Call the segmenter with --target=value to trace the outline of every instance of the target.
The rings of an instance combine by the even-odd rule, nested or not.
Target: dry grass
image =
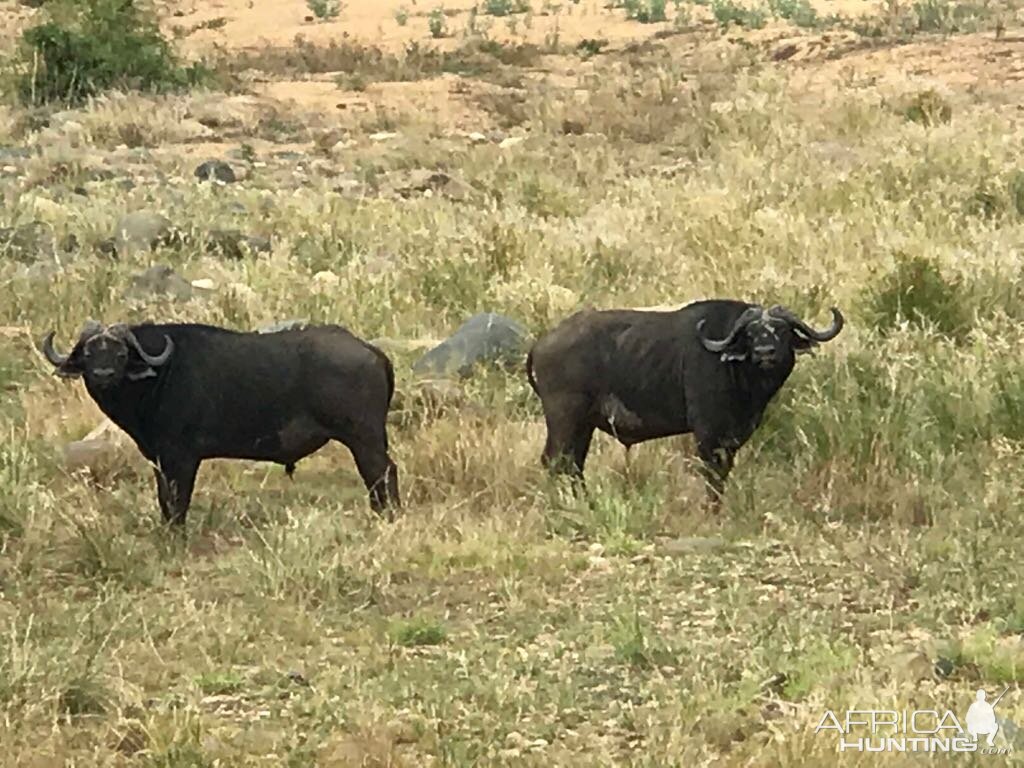
[[[44,152],[25,162],[30,193],[7,189],[3,225],[41,216],[88,242],[101,238],[125,210],[154,206],[191,231],[230,225],[274,234],[273,254],[224,262],[190,247],[116,262],[88,254],[54,277],[33,279],[0,262],[0,336],[0,739],[3,765],[234,765],[833,765],[835,742],[812,732],[824,708],[933,706],[963,714],[976,688],[1012,687],[997,712],[1021,724],[1024,608],[1018,585],[1024,546],[1024,371],[1016,351],[1024,339],[1024,266],[1019,249],[1024,226],[1014,193],[1023,131],[1012,110],[954,91],[948,120],[915,122],[902,107],[925,88],[911,78],[884,89],[847,82],[813,94],[789,86],[796,74],[722,42],[705,49],[690,39],[609,59],[603,78],[582,72],[523,81],[518,125],[527,139],[512,147],[476,144],[411,115],[392,140],[375,141],[357,124],[313,166],[274,155],[256,104],[220,128],[256,153],[244,185],[197,185],[190,176],[188,147],[166,148],[182,117],[197,118],[206,100],[111,99],[78,112],[79,145],[41,133],[24,139]],[[392,437],[407,506],[394,526],[370,515],[349,455],[331,448],[302,463],[292,484],[276,466],[214,461],[201,470],[185,543],[160,531],[149,471],[137,465],[98,479],[66,475],[58,448],[92,429],[99,414],[79,385],[55,380],[29,344],[52,327],[66,344],[88,315],[106,320],[187,319],[245,328],[291,316],[343,322],[364,337],[438,338],[478,310],[506,311],[538,334],[576,308],[677,304],[714,295],[786,302],[815,323],[836,303],[849,319],[840,339],[801,364],[740,459],[720,517],[706,516],[688,438],[641,445],[627,467],[621,450],[599,437],[590,467],[592,500],[575,499],[539,471],[543,430],[537,403],[521,375],[486,374],[464,385],[466,406],[416,418],[397,415]],[[217,285],[210,299],[134,304],[121,297],[129,275],[157,259]],[[392,171],[442,167],[473,191],[466,199],[380,196]],[[126,130],[154,149],[134,189],[119,184]],[[411,352],[394,353],[400,389],[412,403]],[[366,186],[362,197],[336,191],[346,174]],[[94,164],[113,166],[115,179],[82,176]],[[927,290],[907,292],[905,274],[923,275]],[[58,147],[72,174],[51,178]],[[878,756],[846,756],[844,765],[878,765]],[[954,662],[945,677],[930,671],[939,656]],[[313,136],[288,136],[311,152]]]

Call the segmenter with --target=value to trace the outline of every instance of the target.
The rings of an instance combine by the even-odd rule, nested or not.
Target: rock
[[[267,238],[246,235],[237,230],[214,229],[209,231],[207,235],[206,248],[207,252],[234,259],[243,259],[247,254],[269,253],[272,246],[271,241]]]
[[[383,132],[377,132],[369,136],[369,140],[376,142],[387,141],[397,137],[399,135],[394,132],[381,131]]]
[[[181,236],[168,218],[156,212],[145,210],[141,210],[127,214],[118,221],[114,234],[114,245],[118,255],[125,255],[138,251],[151,250],[159,246],[174,245],[181,243]]]
[[[525,139],[525,137],[519,136],[511,136],[502,140],[498,145],[500,149],[508,149],[522,143]]]
[[[470,318],[449,338],[429,351],[414,364],[413,371],[420,376],[446,377],[454,373],[462,377],[469,377],[476,365],[486,363],[498,363],[509,365],[522,363],[529,337],[524,327],[509,318],[493,313],[481,313]]]
[[[562,130],[565,135],[582,135],[586,131],[584,124],[579,121],[568,119],[564,119],[562,125]]]
[[[313,282],[318,286],[324,288],[334,287],[338,285],[340,281],[340,277],[335,273],[329,270],[321,270],[314,274],[312,277]]]
[[[466,135],[469,141],[475,144],[482,144],[488,142],[488,137],[484,134],[480,132],[472,132]]]
[[[212,130],[198,121],[190,119],[184,119],[179,121],[172,126],[170,131],[169,142],[178,143],[184,143],[212,139],[215,135]]]
[[[282,332],[282,331],[302,329],[309,325],[309,318],[301,319],[290,319],[263,326],[257,329],[257,332],[262,334]]]
[[[226,162],[219,160],[209,160],[202,163],[196,168],[194,173],[195,177],[201,181],[208,181],[213,180],[224,183],[233,183],[237,180],[233,168]]]
[[[63,459],[68,471],[87,470],[95,474],[108,472],[126,463],[132,456],[132,443],[128,435],[107,418],[82,439],[66,444],[63,449]]]
[[[912,683],[917,683],[924,680],[932,679],[934,665],[927,655],[917,650],[908,650],[892,654],[883,660],[883,665],[889,669],[893,678],[901,682]]]
[[[471,193],[471,187],[464,182],[451,176],[444,172],[425,169],[416,169],[411,171],[399,172],[389,175],[389,181],[394,192],[403,197],[409,197],[415,194],[428,194],[438,193],[455,200],[464,200]]]
[[[133,277],[125,294],[126,298],[133,299],[144,299],[154,296],[170,296],[179,300],[186,300],[206,292],[199,288],[194,286],[175,272],[167,265],[158,264]]]
[[[16,160],[25,160],[31,158],[33,154],[32,150],[24,147],[10,146],[0,147],[0,162],[8,162]]]
[[[116,256],[117,252],[116,239],[112,237],[98,242],[95,247],[97,252],[102,255],[110,257]]]
[[[215,281],[209,278],[201,278],[190,281],[190,284],[195,288],[210,291],[214,290],[216,286]]]

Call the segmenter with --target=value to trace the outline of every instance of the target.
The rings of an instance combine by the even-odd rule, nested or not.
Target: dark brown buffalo
[[[84,377],[86,389],[103,412],[133,439],[144,456],[155,465],[160,507],[166,521],[183,525],[189,507],[198,468],[203,460],[217,458],[261,460],[283,464],[290,476],[296,463],[333,439],[349,447],[368,491],[372,508],[392,518],[399,501],[396,467],[389,455],[386,419],[394,389],[394,373],[387,355],[338,326],[318,326],[265,334],[240,332],[199,324],[102,325],[90,320],[67,357],[54,350],[52,331],[41,342],[42,351],[61,377]]]
[[[833,326],[821,332],[812,328],[783,306],[769,308],[734,300],[709,300],[692,303],[675,311],[587,310],[572,315],[536,342],[527,358],[527,373],[532,387],[541,399],[547,427],[547,438],[541,459],[546,467],[581,478],[594,429],[602,430],[627,447],[647,440],[693,432],[713,499],[719,499],[736,453],[758,427],[766,406],[791,374],[797,354],[836,337],[844,325],[843,315],[833,307]]]

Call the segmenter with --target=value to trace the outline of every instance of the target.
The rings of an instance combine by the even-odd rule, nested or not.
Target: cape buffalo
[[[833,325],[823,332],[810,327],[787,308],[720,299],[694,302],[675,311],[585,310],[570,317],[537,341],[527,356],[528,381],[541,400],[548,429],[541,462],[552,471],[568,473],[581,481],[594,428],[613,436],[626,447],[652,439],[693,432],[711,497],[717,503],[737,452],[759,425],[765,408],[793,370],[795,355],[836,337],[845,323],[841,312],[832,307]]]
[[[333,438],[349,448],[367,488],[372,508],[393,520],[393,507],[399,503],[396,467],[389,455],[385,420],[394,390],[393,368],[387,355],[338,326],[317,326],[265,334],[240,332],[199,324],[102,325],[89,320],[67,357],[54,350],[52,331],[41,341],[42,352],[62,378],[84,377],[86,389],[103,412],[133,439],[143,455],[155,466],[159,503],[165,521],[184,524],[199,466],[204,459],[223,458],[260,460],[283,464],[290,477],[296,462],[315,452]]]

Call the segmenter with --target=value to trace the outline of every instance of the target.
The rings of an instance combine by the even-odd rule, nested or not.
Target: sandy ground
[[[287,45],[298,35],[316,43],[326,43],[346,37],[390,50],[399,50],[413,42],[452,45],[466,31],[472,7],[479,4],[469,0],[451,0],[430,2],[411,0],[354,0],[344,3],[338,17],[328,21],[316,21],[304,0],[217,0],[207,3],[171,3],[168,25],[190,29],[222,19],[224,25],[217,29],[199,29],[188,36],[186,48],[196,51],[212,44],[235,48],[262,44]],[[533,1],[530,13],[495,18],[480,11],[476,20],[476,29],[485,29],[493,39],[512,39],[540,44],[557,34],[561,41],[572,44],[586,38],[603,39],[614,45],[649,37],[674,26],[675,8],[669,3],[667,22],[643,25],[627,19],[625,10],[605,7],[606,3],[594,0]],[[879,3],[870,0],[817,0],[814,4],[821,12],[854,15],[875,11]],[[451,36],[437,41],[431,39],[428,26],[428,14],[436,8],[443,8],[449,15],[447,24]],[[695,18],[699,18],[706,9],[689,6]],[[403,10],[408,17],[404,25],[397,20]]]
[[[626,18],[624,9],[605,7],[606,0],[534,0],[530,12],[501,17],[471,12],[473,0],[447,0],[443,3],[449,35],[433,40],[428,29],[428,14],[443,4],[418,0],[353,0],[343,3],[339,17],[328,21],[315,20],[305,0],[164,0],[157,5],[164,27],[187,56],[200,56],[211,52],[291,46],[297,37],[322,45],[346,40],[397,52],[414,43],[426,47],[453,48],[463,43],[471,27],[492,39],[543,45],[555,40],[569,46],[586,39],[603,40],[610,51],[674,30],[676,9],[670,1],[668,22],[644,25]],[[895,48],[861,49],[856,34],[846,30],[805,31],[777,21],[758,31],[729,30],[725,38],[745,37],[793,72],[793,85],[813,93],[834,88],[837,83],[904,84],[911,80],[966,92],[979,90],[1000,96],[1005,105],[1019,100],[1024,80],[1024,33],[1019,30],[1021,19],[1007,18],[1007,32],[997,41],[993,32],[944,39],[928,38]],[[343,91],[332,72],[291,81],[276,75],[251,84],[253,94],[343,123],[378,113],[414,114],[455,131],[488,130],[487,119],[473,98],[485,84],[451,75],[408,83],[372,83],[362,91]],[[38,13],[9,1],[0,4],[0,39],[13,46],[16,33]],[[820,13],[864,14],[882,12],[876,0],[813,0]],[[576,76],[585,65],[576,57],[545,62],[543,77]],[[715,35],[707,6],[687,4],[682,7],[690,17],[690,27],[703,27],[707,35]],[[684,44],[684,38],[671,37],[666,45]]]

